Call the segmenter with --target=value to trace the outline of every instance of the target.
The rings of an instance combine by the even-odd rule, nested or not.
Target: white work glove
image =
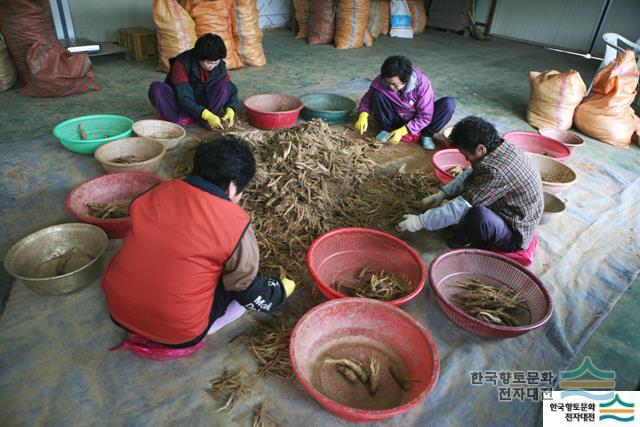
[[[442,191],[436,193],[426,197],[421,200],[421,204],[423,209],[428,209],[439,206],[446,198],[446,194]]]
[[[401,231],[417,232],[423,228],[423,226],[419,216],[411,214],[403,214],[404,220],[398,224],[398,229]]]

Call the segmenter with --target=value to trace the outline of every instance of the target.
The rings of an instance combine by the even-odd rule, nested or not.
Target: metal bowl
[[[47,227],[25,237],[13,245],[5,257],[4,262],[5,269],[14,277],[21,280],[35,293],[46,295],[59,295],[69,293],[85,287],[98,278],[102,272],[103,264],[103,257],[108,244],[108,237],[102,229],[93,225],[77,223],[70,223]]]

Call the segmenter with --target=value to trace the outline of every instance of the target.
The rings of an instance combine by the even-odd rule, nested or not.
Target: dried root
[[[259,371],[259,376],[266,376],[270,374],[274,374],[286,378],[293,378],[293,373],[289,356],[289,344],[292,328],[287,326],[283,320],[279,325],[262,325],[254,336],[250,338],[248,345],[258,360],[260,366]]]
[[[210,388],[206,389],[207,392],[212,399],[223,399],[226,403],[217,411],[233,410],[237,402],[247,397],[249,393],[248,387],[244,384],[239,371],[236,370],[232,371],[225,370],[222,376],[216,379],[210,381]]]
[[[142,162],[148,160],[147,158],[139,157],[134,154],[130,154],[132,155],[127,155],[118,157],[110,160],[111,163],[125,164],[129,164]]]
[[[349,296],[377,299],[383,301],[389,301],[404,297],[410,293],[415,287],[411,281],[404,275],[395,275],[382,271],[378,273],[370,271],[366,266],[357,275],[358,281],[355,283],[343,280],[335,281],[332,285],[337,291]]]
[[[480,320],[497,325],[510,326],[519,326],[520,323],[514,315],[523,310],[529,311],[527,299],[521,292],[517,292],[508,287],[499,288],[494,286],[488,285],[474,279],[470,279],[456,284],[461,288],[461,291],[453,295],[452,299],[460,308],[468,314]]]
[[[121,218],[129,216],[129,212],[128,207],[121,205],[114,204],[108,203],[94,203],[90,202],[85,204],[89,211],[89,215],[93,217],[101,219],[110,218]]]
[[[266,427],[269,425],[278,426],[279,424],[273,417],[264,407],[264,403],[260,403],[254,410],[254,416],[253,427]]]

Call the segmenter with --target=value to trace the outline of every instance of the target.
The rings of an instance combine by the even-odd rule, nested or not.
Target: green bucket
[[[341,124],[347,121],[351,112],[356,108],[356,103],[351,99],[340,95],[325,93],[312,93],[304,95],[300,99],[304,105],[302,115],[304,119],[309,120],[315,118],[319,118],[331,124]]]
[[[133,120],[123,116],[115,115],[90,115],[71,119],[62,122],[54,127],[53,133],[63,146],[72,151],[83,154],[92,154],[99,147],[111,141],[132,136],[132,128]],[[80,128],[80,123],[86,135],[86,139],[82,139]]]

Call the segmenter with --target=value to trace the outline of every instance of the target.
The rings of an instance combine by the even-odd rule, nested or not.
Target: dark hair
[[[193,163],[193,174],[200,176],[216,185],[226,191],[231,181],[235,182],[238,192],[241,192],[251,180],[255,174],[256,170],[256,162],[250,145],[239,137],[230,135],[226,135],[201,144],[196,151]]]
[[[381,76],[384,78],[390,78],[397,76],[405,85],[409,80],[413,71],[413,67],[411,61],[407,57],[400,55],[387,57],[381,66]]]
[[[502,139],[493,125],[484,119],[474,116],[468,116],[460,121],[454,126],[449,138],[455,148],[462,149],[470,153],[474,153],[479,144],[483,144],[487,149],[487,153],[491,152],[504,141]]]
[[[225,58],[227,54],[227,49],[221,37],[210,33],[206,33],[197,39],[194,49],[194,55],[196,60],[207,60],[214,61]]]

